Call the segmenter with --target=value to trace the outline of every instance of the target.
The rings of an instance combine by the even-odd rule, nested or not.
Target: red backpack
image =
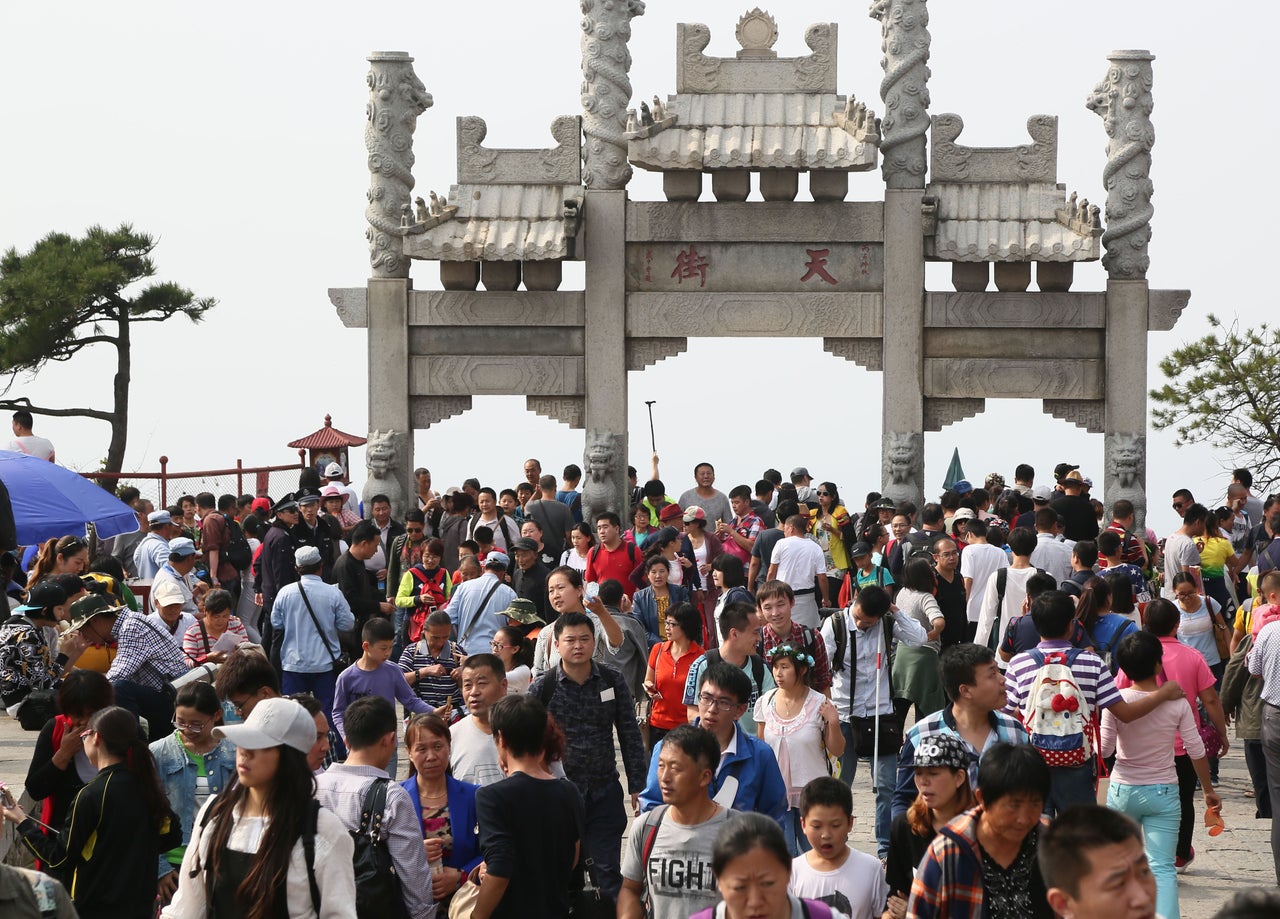
[[[421,565],[415,565],[408,570],[413,579],[416,587],[414,609],[408,620],[408,642],[417,642],[421,637],[426,619],[431,613],[445,604],[445,581],[449,574],[443,566],[436,568],[434,575],[429,575]]]

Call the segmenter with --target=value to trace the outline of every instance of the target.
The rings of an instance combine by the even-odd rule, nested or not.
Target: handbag
[[[408,919],[402,895],[400,880],[395,870],[388,844],[388,833],[384,826],[387,792],[390,779],[378,778],[373,781],[364,796],[358,829],[349,832],[354,842],[353,859],[356,893],[356,912],[359,917],[378,917],[382,919]]]
[[[879,757],[897,757],[903,742],[903,724],[894,714],[879,715]],[[854,744],[856,753],[859,758],[871,758],[875,753],[875,717],[853,717],[848,719],[854,734]]]
[[[28,731],[40,731],[47,722],[58,714],[56,691],[51,689],[39,689],[30,691],[18,709],[18,720],[23,730]]]
[[[1198,732],[1205,749],[1205,756],[1209,758],[1218,757],[1222,746],[1221,739],[1216,729],[1206,716],[1202,715]]]
[[[299,591],[311,619],[316,628],[321,641],[332,660],[332,670],[335,675],[340,674],[351,664],[351,658],[348,653],[340,648],[337,654],[333,651],[304,590],[299,580],[298,585]]]
[[[448,919],[470,919],[475,907],[478,902],[481,886],[474,878],[470,878],[457,889],[450,900],[448,910]]]
[[[616,919],[616,904],[597,887],[593,870],[595,862],[588,856],[583,863],[585,874],[582,888],[570,892],[570,906],[568,915],[574,919]]]
[[[1220,611],[1209,613],[1213,627],[1213,635],[1217,651],[1221,660],[1225,663],[1230,657],[1229,639],[1231,631]],[[1206,605],[1209,600],[1205,599]]]

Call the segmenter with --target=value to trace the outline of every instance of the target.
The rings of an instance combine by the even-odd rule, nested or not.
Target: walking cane
[[[882,661],[883,657],[883,645],[884,639],[883,624],[881,624],[881,630],[876,653],[876,667],[874,700],[873,755],[872,759],[873,779],[873,793],[878,794],[878,768],[879,746],[879,715]]]
[[[656,454],[656,440],[654,432],[653,412],[652,407],[656,400],[646,400],[645,403],[648,409],[649,418],[651,433],[651,452]]]

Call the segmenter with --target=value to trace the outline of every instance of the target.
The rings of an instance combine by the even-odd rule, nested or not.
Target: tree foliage
[[[0,257],[0,373],[10,374],[6,395],[20,373],[36,373],[49,362],[66,362],[85,348],[99,343],[116,349],[117,362],[110,409],[38,407],[22,396],[0,400],[0,409],[26,408],[34,414],[87,417],[110,422],[112,431],[105,466],[108,471],[120,472],[127,440],[132,324],[140,322],[162,322],[180,314],[198,322],[217,302],[210,298],[198,298],[189,290],[173,282],[156,281],[138,286],[157,273],[151,256],[157,241],[125,224],[113,230],[92,226],[82,238],[54,232],[37,242],[25,254],[11,248]]]
[[[1280,331],[1264,324],[1255,329],[1240,329],[1236,321],[1226,327],[1215,315],[1207,317],[1213,332],[1176,349],[1159,363],[1168,383],[1152,391],[1154,427],[1175,430],[1177,446],[1204,442],[1229,454],[1233,466],[1246,466],[1253,471],[1256,488],[1264,490],[1280,479],[1280,378],[1276,371],[1276,357],[1280,352]]]

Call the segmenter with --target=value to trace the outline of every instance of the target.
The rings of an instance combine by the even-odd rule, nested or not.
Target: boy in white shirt
[[[878,919],[884,911],[889,892],[880,861],[871,855],[850,849],[846,842],[852,826],[853,803],[850,788],[833,777],[821,777],[808,783],[802,791],[800,804],[803,831],[812,849],[794,859],[789,890],[796,897],[819,900],[853,919]]]

